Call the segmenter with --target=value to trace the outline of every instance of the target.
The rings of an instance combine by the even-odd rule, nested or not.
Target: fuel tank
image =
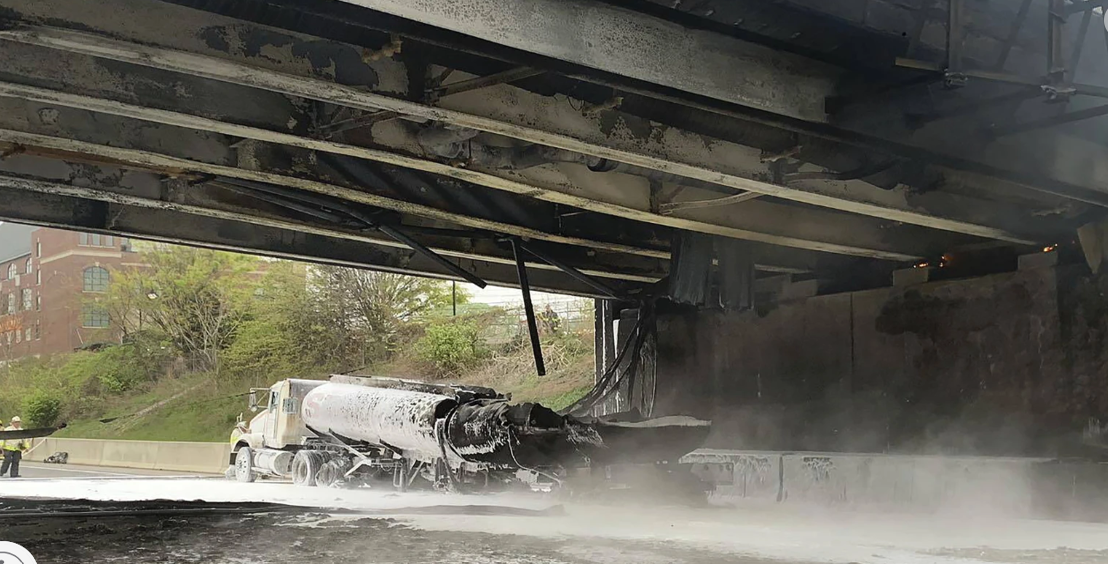
[[[407,456],[437,457],[441,450],[435,432],[436,421],[446,416],[457,404],[456,399],[438,394],[330,382],[309,391],[303,402],[301,414],[305,423],[310,430],[348,441],[363,441],[371,444],[386,446]]]

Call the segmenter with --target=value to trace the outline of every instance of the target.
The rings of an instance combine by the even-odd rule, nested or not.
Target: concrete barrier
[[[158,470],[212,473],[221,473],[226,469],[232,445],[224,443],[140,441],[60,438],[50,437],[36,442],[27,458],[36,461],[41,461],[55,452],[65,452],[69,454],[68,463],[73,464]]]
[[[899,511],[929,512],[988,511],[1015,517],[1037,518],[1108,519],[1108,464],[1086,461],[1061,461],[1043,458],[958,457],[804,452],[734,451],[703,448],[682,458],[701,479],[712,484],[719,500],[738,502],[772,500],[784,503]]]

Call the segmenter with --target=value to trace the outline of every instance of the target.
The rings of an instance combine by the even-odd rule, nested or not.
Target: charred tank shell
[[[447,425],[447,439],[455,453],[467,460],[516,467],[544,467],[556,465],[565,466],[588,462],[581,450],[581,446],[596,446],[600,439],[592,430],[539,404],[529,403],[511,405],[501,400],[476,400],[458,406]]]

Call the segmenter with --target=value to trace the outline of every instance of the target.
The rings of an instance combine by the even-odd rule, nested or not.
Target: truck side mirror
[[[257,412],[259,409],[258,398],[255,390],[251,390],[249,394],[249,408],[251,412]]]
[[[244,415],[241,411],[240,413],[237,417],[236,421],[236,425],[238,425],[244,423]]]

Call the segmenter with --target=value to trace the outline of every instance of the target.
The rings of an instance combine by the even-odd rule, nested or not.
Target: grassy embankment
[[[262,378],[256,382],[219,382],[207,374],[187,374],[178,377],[163,379],[142,389],[104,399],[103,404],[92,408],[80,418],[69,421],[68,427],[56,435],[63,437],[98,438],[171,441],[222,441],[227,439],[237,417],[241,412],[248,420],[247,398],[242,396],[253,385],[265,385],[270,379]],[[583,395],[592,386],[593,358],[591,350],[574,341],[574,337],[549,340],[543,347],[549,373],[541,378],[535,374],[530,347],[519,347],[507,352],[494,353],[484,362],[453,377],[437,378],[427,375],[426,369],[413,357],[403,356],[389,363],[363,370],[358,373],[487,386],[511,394],[514,402],[536,402],[559,410]],[[309,378],[325,378],[326,373],[297,375]],[[105,424],[99,419],[117,418]]]

